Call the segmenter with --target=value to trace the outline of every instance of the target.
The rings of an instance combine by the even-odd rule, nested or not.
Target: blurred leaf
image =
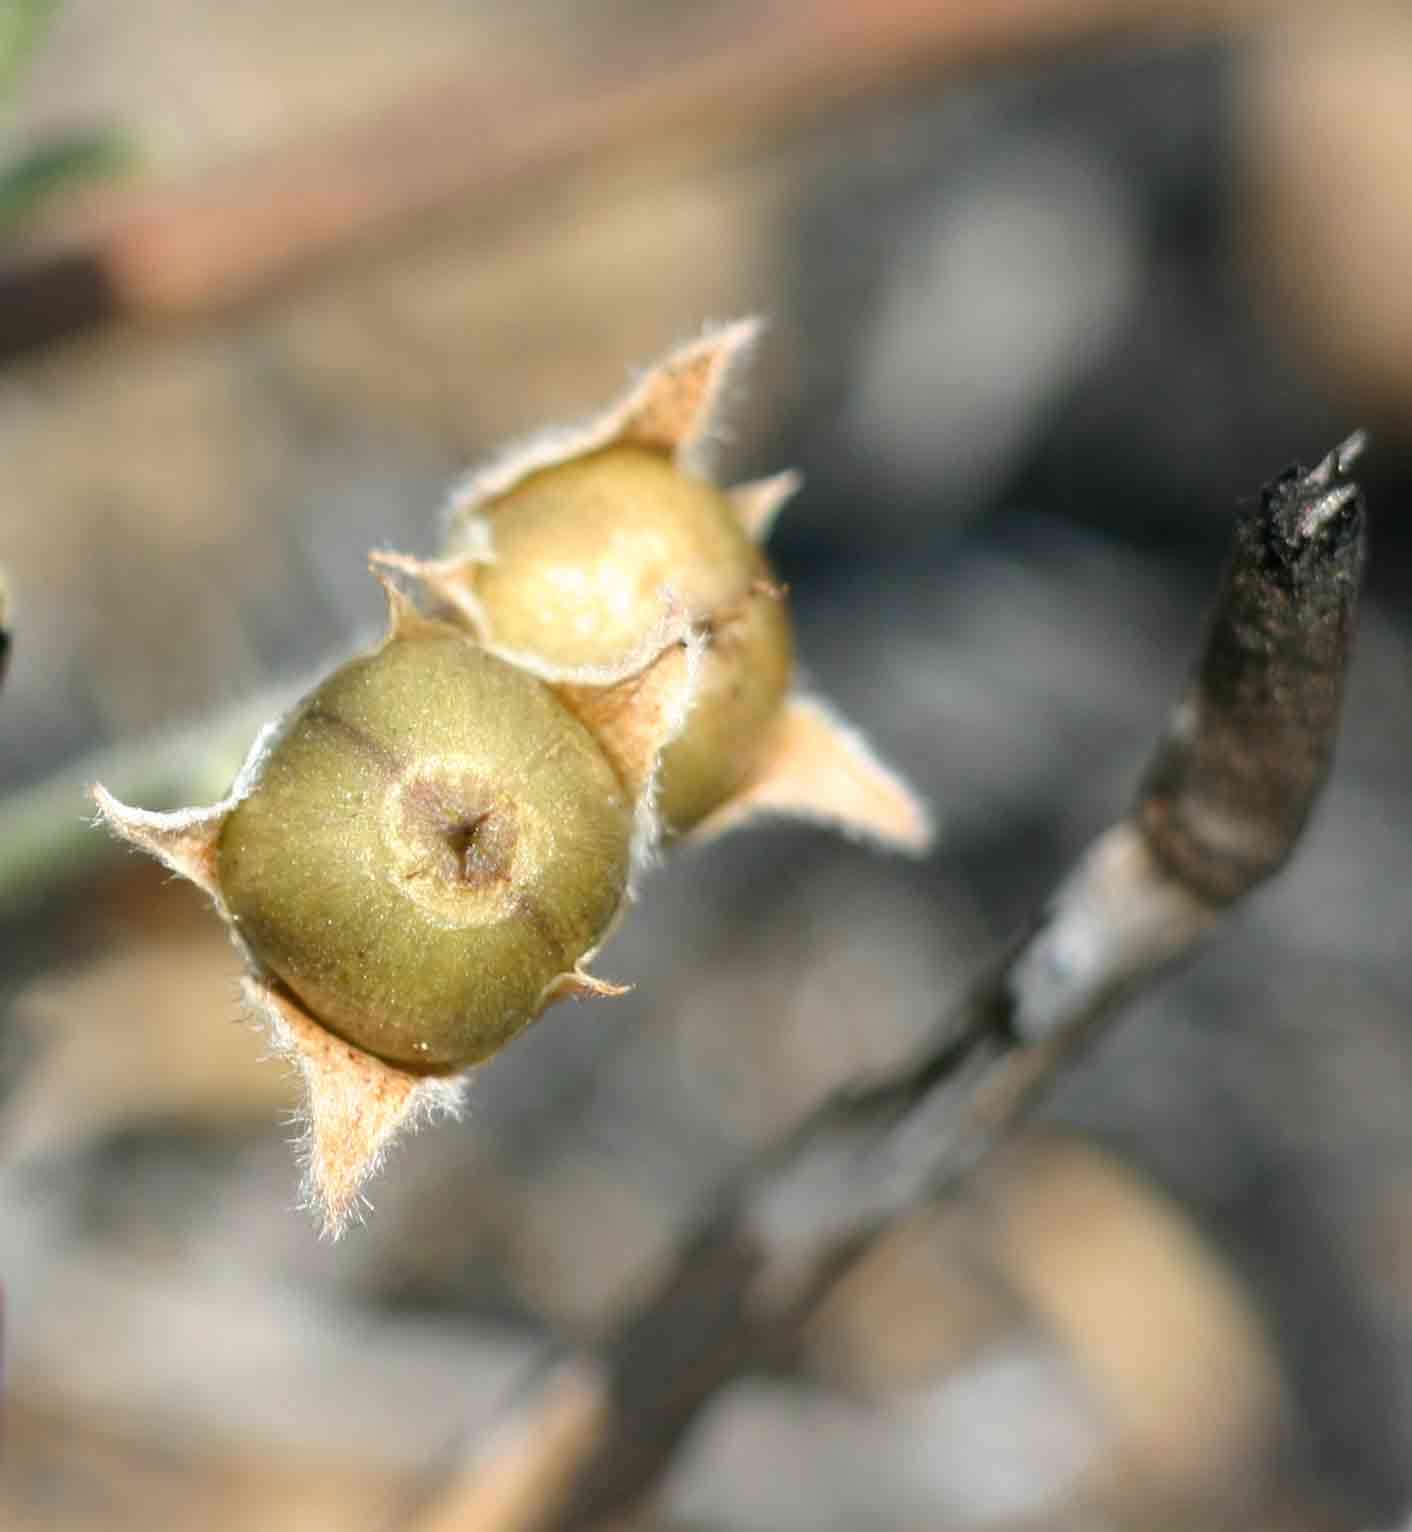
[[[16,84],[26,61],[50,24],[57,10],[58,0],[0,0],[0,98],[8,94]]]
[[[130,159],[126,146],[112,134],[96,133],[91,135],[75,136],[41,145],[0,170],[0,229],[12,225],[29,214],[54,193],[71,182],[111,175],[123,167]]]

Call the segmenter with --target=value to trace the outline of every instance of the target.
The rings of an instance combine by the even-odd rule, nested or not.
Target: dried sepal
[[[730,374],[743,360],[759,336],[759,321],[747,318],[709,332],[696,341],[681,346],[651,368],[621,406],[618,428],[610,440],[636,444],[669,453],[680,466],[699,470],[702,450],[711,433]]]
[[[755,543],[762,544],[768,540],[779,513],[785,505],[802,488],[803,478],[799,472],[791,469],[763,478],[734,486],[727,492],[746,532]]]
[[[378,561],[370,555],[370,569],[382,590],[387,604],[386,625],[383,641],[384,645],[399,641],[413,641],[444,636],[446,625],[424,615],[408,595],[378,568]]]
[[[713,432],[726,386],[759,335],[759,320],[748,318],[708,330],[698,339],[678,347],[644,373],[635,386],[605,411],[579,426],[545,431],[512,446],[461,480],[451,491],[446,512],[460,553],[467,551],[463,539],[484,537],[477,523],[488,507],[533,474],[618,443],[640,446],[667,454],[677,465],[694,472],[702,471],[705,445]]]
[[[555,690],[598,741],[634,800],[633,875],[649,863],[664,837],[658,800],[662,765],[666,751],[682,734],[698,690],[706,648],[704,634],[697,628],[674,632],[672,623],[653,660],[619,680],[604,684],[574,680],[560,683]]]
[[[666,833],[659,807],[663,757],[685,729],[701,685],[701,667],[706,656],[706,636],[669,600],[661,621],[634,652],[615,665],[554,665],[538,655],[485,644],[486,651],[544,681],[597,741],[632,800],[632,876],[650,864]]]
[[[227,914],[216,873],[217,846],[226,820],[250,790],[265,759],[276,744],[286,720],[278,717],[260,730],[226,797],[214,805],[167,812],[144,810],[123,803],[97,782],[89,790],[102,822],[135,847],[151,855],[174,872],[195,884],[212,899],[223,916]]]
[[[234,805],[230,799],[212,807],[169,812],[146,811],[121,803],[100,784],[94,784],[90,792],[102,820],[122,838],[163,863],[166,867],[194,883],[223,910],[223,903],[216,875],[217,849],[223,824]]]
[[[628,789],[638,798],[649,789],[663,750],[678,736],[689,714],[695,681],[705,645],[704,635],[674,617],[645,644],[641,653],[624,664],[621,673],[561,670],[544,675],[600,742]]]
[[[394,570],[416,581],[479,641],[488,642],[490,637],[489,625],[482,606],[475,593],[476,570],[489,559],[476,552],[461,553],[434,560],[422,560],[390,550],[376,550],[370,554],[370,563],[375,571],[382,569]]]
[[[692,840],[708,839],[763,815],[797,817],[833,826],[850,835],[915,855],[926,854],[934,839],[934,824],[924,801],[901,777],[879,760],[861,734],[840,720],[821,699],[799,695],[788,701],[767,743],[755,773],[741,791],[695,828]]]
[[[619,998],[631,992],[633,986],[620,984],[605,980],[589,972],[586,965],[592,958],[590,953],[572,970],[557,976],[546,987],[541,1004],[546,1007],[561,999],[608,998]]]
[[[328,1032],[287,990],[263,977],[248,977],[241,988],[246,1007],[266,1026],[275,1050],[297,1067],[304,1086],[303,1134],[299,1148],[304,1171],[303,1201],[319,1216],[324,1234],[336,1239],[361,1212],[364,1183],[377,1172],[396,1137],[439,1115],[459,1115],[467,1086],[464,1077],[418,1075],[386,1063]]]
[[[488,652],[545,682],[592,734],[629,794],[634,806],[632,864],[635,875],[650,862],[664,835],[658,801],[663,757],[685,728],[699,690],[707,643],[703,629],[690,623],[683,611],[667,596],[659,625],[648,634],[637,650],[614,666],[558,666],[534,654],[486,644]]]

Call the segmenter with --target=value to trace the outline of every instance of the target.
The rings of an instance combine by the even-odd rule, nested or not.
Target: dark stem
[[[1309,471],[1289,470],[1240,515],[1199,663],[1129,812],[1091,846],[1024,934],[988,969],[915,1057],[866,1088],[842,1095],[814,1114],[779,1147],[750,1164],[719,1197],[714,1213],[682,1247],[655,1292],[586,1365],[577,1385],[597,1388],[603,1409],[565,1488],[561,1461],[554,1494],[508,1517],[479,1486],[496,1479],[504,1448],[438,1512],[435,1524],[534,1532],[601,1526],[631,1514],[649,1496],[699,1412],[734,1378],[782,1359],[836,1281],[892,1222],[965,1176],[994,1145],[1013,1133],[1068,1063],[1091,1044],[1128,998],[1192,948],[1232,904],[1282,865],[1295,847],[1329,770],[1350,654],[1364,554],[1365,516],[1361,494],[1346,475],[1364,443],[1360,434]],[[534,1410],[518,1448],[533,1453]]]
[[[7,670],[12,644],[11,635],[8,623],[8,597],[3,572],[0,570],[0,686],[3,686]]]

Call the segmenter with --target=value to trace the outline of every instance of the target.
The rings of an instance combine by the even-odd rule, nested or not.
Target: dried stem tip
[[[1156,856],[1187,886],[1213,904],[1229,903],[1276,870],[1292,850],[1330,766],[1353,635],[1364,550],[1365,509],[1359,486],[1346,476],[1367,441],[1359,431],[1310,470],[1294,467],[1265,487],[1258,503],[1241,513],[1200,663],[1139,795],[1138,820]]]
[[[8,621],[8,595],[3,571],[0,571],[0,684],[3,684],[7,669],[11,643],[11,639]]]

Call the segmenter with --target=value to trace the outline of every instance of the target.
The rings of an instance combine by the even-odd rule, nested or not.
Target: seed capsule
[[[800,485],[790,471],[721,490],[705,477],[707,449],[728,384],[757,333],[746,320],[708,333],[664,357],[622,398],[583,426],[537,435],[472,472],[451,492],[446,549],[430,561],[386,550],[374,562],[417,579],[448,613],[491,648],[551,684],[613,757],[638,733],[639,701],[628,690],[606,708],[592,691],[659,642],[664,606],[684,619],[702,652],[688,714],[663,755],[647,843],[665,833],[705,839],[764,815],[802,816],[913,854],[927,850],[934,831],[925,805],[821,699],[791,689],[793,642],[786,603],[761,549],[777,513]]]
[[[611,666],[633,651],[660,620],[664,590],[706,631],[707,645],[697,692],[684,731],[663,756],[657,806],[668,828],[679,833],[691,829],[734,793],[751,772],[791,686],[793,647],[786,603],[763,554],[747,534],[738,511],[724,491],[683,471],[661,452],[620,443],[536,472],[486,508],[495,557],[474,569],[474,595],[496,644],[568,670]]]
[[[263,761],[251,789],[224,819],[216,849],[216,881],[236,931],[259,964],[281,980],[324,1027],[391,1064],[421,1071],[451,1071],[488,1057],[540,1013],[556,986],[601,940],[624,898],[633,808],[616,774],[587,731],[542,684],[487,654],[454,628],[426,623],[335,672],[308,697]]]

